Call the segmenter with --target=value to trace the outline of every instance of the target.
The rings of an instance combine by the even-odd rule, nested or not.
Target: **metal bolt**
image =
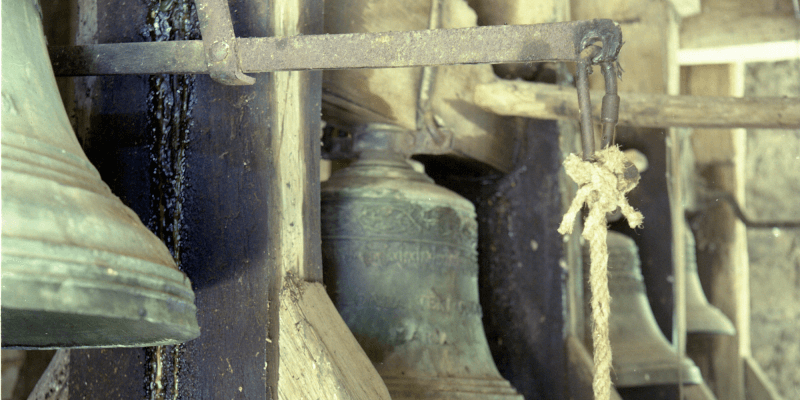
[[[225,42],[213,42],[210,53],[211,61],[215,62],[219,62],[225,60],[228,55],[229,45]]]

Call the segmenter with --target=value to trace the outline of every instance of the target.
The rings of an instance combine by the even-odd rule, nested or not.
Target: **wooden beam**
[[[712,286],[708,295],[710,302],[716,306],[733,321],[737,331],[735,336],[713,336],[709,350],[711,373],[706,378],[717,397],[722,399],[745,400],[744,374],[742,357],[750,354],[749,280],[746,232],[743,224],[737,220],[728,207],[715,207],[702,213],[697,222],[698,264],[710,265],[712,269]],[[744,157],[745,133],[743,129],[725,130],[695,129],[692,139],[698,172],[711,189],[731,192],[741,205],[744,201]],[[741,96],[743,92],[743,67],[739,65],[685,67],[682,73],[687,73],[684,90],[690,94],[703,95],[724,95]]]
[[[782,396],[778,392],[755,359],[749,356],[744,358],[745,388],[747,399],[779,400],[782,400]]]
[[[701,0],[669,0],[675,10],[680,17],[683,18],[689,17],[701,13]]]
[[[273,72],[271,83],[272,100],[270,133],[273,177],[270,193],[271,212],[269,223],[273,239],[271,255],[275,260],[276,284],[280,285],[277,298],[270,297],[278,306],[269,310],[273,328],[273,341],[277,340],[279,349],[277,384],[273,389],[273,398],[288,400],[326,398],[359,399],[389,399],[389,393],[381,378],[339,314],[321,283],[322,275],[320,224],[320,155],[319,136],[322,129],[320,115],[322,73],[318,71]],[[270,11],[272,36],[281,37],[322,33],[323,3],[315,0],[276,0],[271,3]]]
[[[359,344],[353,336],[329,298],[322,284],[305,282],[290,276],[285,277],[280,299],[280,341],[281,355],[279,372],[278,399],[286,400],[301,399],[317,399],[390,400],[390,395],[381,378]]]
[[[778,42],[793,42],[797,45],[800,34],[800,22],[791,13],[773,14],[743,14],[739,11],[709,11],[683,20],[681,25],[680,38],[680,49],[689,49],[712,48],[742,45]]]
[[[692,48],[679,50],[677,55],[679,64],[684,66],[693,65],[726,64],[741,62],[747,63],[752,62],[767,62],[789,60],[800,58],[800,42],[796,41],[782,41],[778,42],[774,42],[750,44],[745,44],[708,48]]]
[[[662,94],[620,93],[620,125],[639,127],[681,127],[726,128],[732,127],[797,129],[800,125],[800,98],[750,98],[695,96],[671,96]],[[575,89],[546,84],[516,81],[497,81],[492,83],[481,84],[476,87],[474,98],[479,107],[500,115],[546,119],[577,119],[579,114]],[[603,91],[592,91],[593,117],[599,123],[601,102]]]
[[[272,188],[273,208],[280,210],[272,214],[271,227],[277,241],[274,248],[279,276],[293,274],[301,279],[312,281],[322,281],[322,273],[319,225],[319,173],[320,149],[318,137],[321,131],[321,121],[319,114],[321,99],[320,87],[322,76],[320,71],[284,71],[272,73],[272,94],[270,147],[273,151],[272,167],[276,184]],[[272,36],[281,37],[322,33],[322,22],[323,8],[321,2],[301,0],[278,0],[271,3],[270,13]]]

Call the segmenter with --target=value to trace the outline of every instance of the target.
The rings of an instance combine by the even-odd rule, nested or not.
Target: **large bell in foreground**
[[[144,346],[179,343],[196,337],[200,334],[195,315],[194,296],[188,279],[176,266],[168,250],[110,190],[83,152],[73,132],[60,98],[47,52],[39,11],[32,0],[2,1],[2,346],[25,348]]]
[[[632,239],[620,233],[609,231],[607,239],[609,258],[608,262],[609,290],[611,298],[610,329],[609,333],[612,350],[612,377],[616,388],[668,384],[697,384],[702,382],[702,377],[696,365],[687,357],[679,357],[673,347],[664,336],[658,326],[648,301],[641,272],[638,249]],[[588,260],[588,248],[584,247],[584,261]],[[588,265],[583,268],[588,272]]]
[[[523,399],[511,385],[501,377],[492,359],[481,321],[481,308],[478,297],[477,225],[474,207],[469,201],[438,185],[425,175],[414,170],[405,157],[386,151],[362,151],[360,158],[350,166],[333,174],[321,187],[322,239],[326,286],[339,312],[383,379],[393,399]]]
[[[732,323],[720,310],[709,303],[703,290],[698,272],[698,268],[696,256],[696,244],[694,235],[689,227],[686,226],[685,244],[686,248],[686,327],[687,333],[734,335],[737,331]]]

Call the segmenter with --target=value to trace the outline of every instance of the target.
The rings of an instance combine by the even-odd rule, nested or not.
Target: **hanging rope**
[[[596,400],[608,400],[610,396],[611,381],[610,374],[612,357],[609,333],[610,297],[608,287],[608,259],[606,214],[613,212],[619,207],[632,228],[640,227],[644,216],[629,205],[625,196],[629,192],[639,183],[639,173],[615,144],[595,153],[592,160],[585,161],[572,153],[563,163],[567,173],[579,186],[576,196],[562,220],[558,232],[564,235],[572,233],[575,220],[585,203],[589,211],[584,226],[582,237],[589,242],[591,263],[590,272],[591,304],[591,314],[593,322],[594,368],[593,389]]]

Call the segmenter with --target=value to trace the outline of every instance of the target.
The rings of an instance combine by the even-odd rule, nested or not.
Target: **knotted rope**
[[[639,183],[639,173],[615,144],[595,153],[593,160],[585,161],[572,153],[563,163],[567,173],[579,186],[576,196],[562,220],[558,232],[564,235],[572,233],[575,219],[585,203],[589,210],[584,226],[582,237],[589,242],[591,263],[590,272],[591,304],[591,314],[593,322],[594,368],[593,389],[596,400],[606,400],[610,398],[611,379],[610,374],[612,357],[609,336],[610,297],[608,286],[608,259],[606,214],[613,212],[619,207],[622,213],[626,217],[631,228],[641,227],[643,216],[629,205],[625,196],[629,192]]]

